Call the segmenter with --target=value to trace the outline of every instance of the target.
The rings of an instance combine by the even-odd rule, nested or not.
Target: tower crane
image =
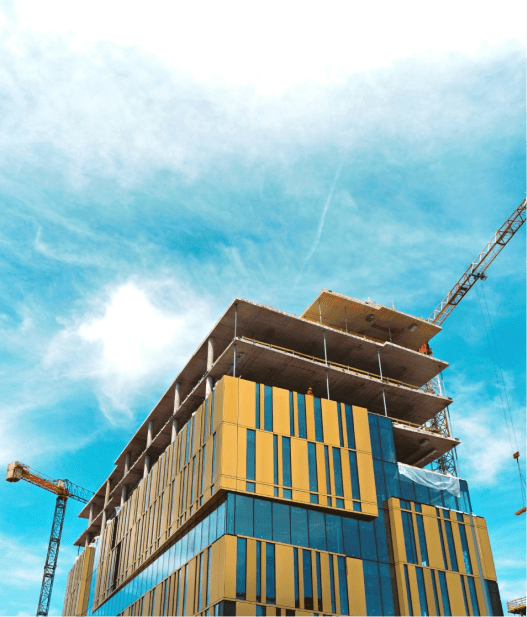
[[[87,503],[93,495],[91,492],[74,484],[68,480],[54,480],[32,469],[27,465],[17,462],[8,464],[6,480],[10,482],[17,482],[23,480],[40,487],[57,495],[56,503],[46,561],[36,616],[47,616],[49,607],[57,562],[65,513],[67,501],[70,497],[82,503]]]
[[[500,228],[496,232],[492,238],[445,297],[428,317],[427,321],[438,325],[442,324],[477,281],[486,279],[485,271],[521,227],[526,219],[527,199],[524,199]],[[436,465],[441,472],[457,475],[453,451],[451,451],[438,458]],[[448,407],[437,414],[432,421],[433,427],[445,435],[450,436]],[[427,388],[442,394],[441,381],[436,378],[427,384]],[[512,455],[517,461],[519,456],[518,452]],[[432,354],[430,348],[421,351]],[[515,514],[526,512],[524,508]]]

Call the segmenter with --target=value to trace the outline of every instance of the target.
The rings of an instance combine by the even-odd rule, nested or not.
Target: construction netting
[[[439,490],[445,490],[454,496],[459,498],[461,494],[460,487],[460,479],[456,477],[418,468],[400,463],[398,463],[399,473],[407,477],[415,483],[423,485]]]

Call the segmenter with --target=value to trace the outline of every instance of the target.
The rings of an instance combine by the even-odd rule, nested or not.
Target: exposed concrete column
[[[91,545],[92,537],[90,533],[89,533],[87,533],[85,543],[85,548],[89,547],[90,543]]]
[[[130,451],[126,453],[126,455],[124,469],[124,475],[128,474],[129,470],[130,470],[131,458],[131,453]]]
[[[174,442],[176,439],[178,431],[178,421],[177,419],[173,419],[172,421],[172,425],[171,442]]]
[[[122,508],[127,499],[128,493],[128,485],[123,485],[121,491],[121,498],[120,507]]]
[[[147,455],[146,457],[145,455],[143,478],[146,478],[148,474],[150,471],[151,459],[149,455]]]
[[[94,516],[94,504],[92,503],[90,504],[89,515],[89,519],[88,526],[90,526],[92,524]]]
[[[211,336],[208,340],[207,347],[207,371],[210,371],[212,367],[214,360],[214,340]]]
[[[104,508],[106,507],[109,501],[111,488],[111,483],[109,478],[106,483],[105,492],[104,504]]]
[[[102,516],[101,529],[101,543],[102,541],[102,536],[105,530],[107,518],[106,510],[103,510]]]
[[[175,386],[174,399],[174,413],[178,410],[181,404],[180,397],[181,384],[176,382]]]
[[[147,440],[146,447],[148,448],[150,446],[153,439],[153,420],[150,420],[148,424]]]
[[[379,367],[381,382],[383,378],[382,373],[382,369],[380,355],[379,347],[377,347],[377,351]],[[382,393],[384,406],[385,416],[387,416],[387,409],[385,395],[384,384],[382,387]]]
[[[207,376],[206,381],[206,397],[208,397],[211,393],[213,389],[214,383],[213,379],[211,376]]]

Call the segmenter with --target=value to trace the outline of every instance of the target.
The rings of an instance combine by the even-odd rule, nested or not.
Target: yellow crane
[[[91,492],[74,484],[68,480],[55,480],[33,470],[29,466],[18,462],[8,464],[6,480],[13,483],[24,480],[57,495],[55,510],[46,560],[40,596],[36,616],[47,616],[49,607],[57,562],[65,513],[68,498],[72,498],[83,503],[87,503],[93,495]]]

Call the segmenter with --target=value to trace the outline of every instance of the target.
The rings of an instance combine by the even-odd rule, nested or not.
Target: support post
[[[173,419],[172,422],[171,441],[172,442],[174,442],[176,439],[178,431],[178,421],[177,419]]]
[[[129,450],[126,454],[125,460],[124,471],[124,475],[128,474],[129,470],[130,470],[131,460],[131,453]]]
[[[146,445],[147,449],[151,444],[153,439],[153,422],[151,419],[148,424],[147,441]]]
[[[85,544],[85,548],[89,547],[90,543],[91,545],[92,537],[90,533],[87,533],[86,536]]]
[[[148,474],[150,471],[151,459],[149,455],[146,455],[144,461],[144,465],[143,478],[146,478]]]
[[[181,403],[180,398],[181,384],[176,382],[175,386],[174,397],[174,414],[179,408]]]
[[[207,371],[210,371],[212,367],[214,360],[214,339],[210,336],[207,343]]]
[[[90,504],[89,515],[89,519],[88,526],[91,526],[92,523],[94,518],[94,503]]]
[[[238,337],[237,336],[237,309],[238,305],[239,304],[235,303],[235,309],[234,328],[234,338]]]
[[[233,377],[237,376],[236,375],[236,345],[234,345],[234,349],[233,366]]]
[[[383,380],[381,363],[379,347],[377,347],[377,351],[379,367],[381,381]],[[382,385],[382,392],[384,408],[385,416],[387,416],[387,409],[385,395],[384,385]]]
[[[106,507],[109,501],[111,488],[111,483],[109,478],[106,483],[105,491],[104,506],[105,507]]]
[[[327,397],[329,401],[330,399],[329,382],[328,370],[326,367],[326,379],[327,393]]]
[[[207,397],[212,393],[213,385],[213,379],[211,376],[207,376],[206,381],[206,397]]]
[[[128,493],[128,487],[127,485],[123,485],[121,489],[121,496],[120,507],[122,508],[124,505],[127,499]]]

